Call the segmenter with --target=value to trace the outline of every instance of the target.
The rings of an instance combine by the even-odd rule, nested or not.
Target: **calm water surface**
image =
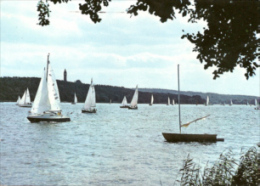
[[[242,147],[248,148],[260,141],[260,112],[249,106],[222,106],[218,105],[208,106],[182,105],[182,122],[185,123],[200,117],[210,114],[209,118],[192,124],[187,128],[183,128],[183,133],[206,133],[217,134],[221,138],[225,138],[225,142],[211,143],[166,143],[161,132],[179,132],[178,123],[178,107],[174,106],[139,104],[139,110],[120,109],[118,104],[97,104],[97,114],[81,114],[82,103],[73,106],[69,103],[62,103],[63,114],[68,114],[71,118],[71,122],[51,124],[35,123],[30,123],[26,118],[30,109],[18,107],[13,103],[0,103],[1,116],[0,121],[0,159],[0,183],[8,185],[135,185],[177,185],[175,181],[178,176],[181,167],[188,154],[203,167],[208,161],[212,165],[218,158],[221,153],[230,147],[238,159]]]

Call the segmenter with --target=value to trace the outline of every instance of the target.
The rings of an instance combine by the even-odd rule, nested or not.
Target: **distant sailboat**
[[[31,111],[31,114],[26,118],[31,122],[39,122],[43,121],[52,122],[61,122],[70,121],[70,118],[61,114],[62,110],[61,111],[59,92],[56,80],[54,74],[54,73],[50,65],[49,56],[48,54],[47,61],[47,68],[46,72],[45,69],[38,88],[34,101]]]
[[[125,95],[122,102],[122,106],[119,107],[122,108],[128,108],[129,106],[128,107],[127,103],[128,105],[127,100]]]
[[[151,97],[151,103],[148,105],[152,106],[154,101],[154,98],[152,94]]]
[[[74,94],[74,102],[73,100],[72,104],[76,104],[78,101],[76,94],[75,92]]]
[[[207,96],[205,106],[208,106],[209,104],[209,96]]]
[[[93,83],[93,79],[91,79],[91,84],[90,84],[88,92],[86,98],[85,102],[84,107],[82,110],[82,113],[96,113],[97,109],[96,108],[96,96],[95,89]]]
[[[168,101],[167,105],[170,105],[170,98],[168,96]]]
[[[17,99],[16,105],[18,105],[21,99],[19,95],[18,97],[18,101]]]
[[[173,98],[172,103],[172,105],[175,105],[175,102]]]
[[[27,91],[26,89],[23,95],[18,104],[18,106],[23,107],[32,107],[30,96],[29,90],[27,87]]]
[[[138,86],[137,84],[136,89],[133,96],[132,100],[129,107],[127,108],[130,109],[136,109],[139,107],[137,106],[138,100]]]
[[[186,124],[181,125],[181,118],[180,99],[180,92],[179,73],[179,64],[178,66],[178,95],[179,113],[179,127],[180,133],[162,133],[162,134],[167,142],[191,142],[195,141],[198,142],[209,142],[224,141],[224,139],[217,139],[217,135],[215,134],[182,134],[181,131],[181,127],[185,127],[189,126],[192,122],[196,122],[197,121],[205,118],[209,116],[209,115],[194,120]]]
[[[230,101],[230,106],[232,106],[233,105],[232,98]]]
[[[255,99],[255,107],[256,105],[255,110],[260,110],[260,106],[257,101],[257,99]]]

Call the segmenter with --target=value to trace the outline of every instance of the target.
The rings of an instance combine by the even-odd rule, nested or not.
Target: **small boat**
[[[16,105],[18,105],[21,99],[19,95],[16,103]]]
[[[152,106],[154,101],[154,98],[152,94],[151,97],[151,103],[148,105]]]
[[[173,98],[172,103],[172,105],[175,105],[175,102]]]
[[[90,84],[88,92],[86,98],[85,102],[84,107],[82,110],[82,113],[96,113],[97,109],[96,108],[96,98],[95,89],[93,83],[93,79],[91,79],[91,84]]]
[[[74,102],[73,100],[72,104],[76,104],[78,102],[77,97],[75,92],[74,94]]]
[[[167,105],[170,105],[170,98],[168,96],[168,101]]]
[[[255,107],[256,105],[255,110],[260,110],[260,106],[257,101],[257,99],[255,99]]]
[[[127,103],[128,105],[127,100],[125,95],[122,102],[122,106],[119,107],[122,108],[128,108],[129,106],[128,107]]]
[[[129,107],[127,108],[130,109],[138,109],[137,102],[138,104],[138,86],[137,84],[136,89],[133,96],[132,100]]]
[[[230,103],[229,105],[232,106],[233,104],[232,100],[231,98]]]
[[[209,142],[224,141],[224,139],[223,138],[217,139],[216,136],[218,135],[214,134],[181,134],[181,127],[186,127],[188,126],[193,122],[203,119],[209,116],[207,116],[196,119],[186,124],[181,125],[181,118],[180,99],[180,92],[179,73],[179,64],[178,66],[178,94],[179,112],[179,127],[180,133],[162,133],[162,134],[167,142]]]
[[[18,106],[23,107],[32,107],[32,105],[30,97],[29,89],[27,87],[27,91],[26,89],[23,95],[18,104]]]
[[[49,53],[48,55],[47,60],[47,69],[45,72],[45,68],[38,88],[38,89],[34,100],[32,108],[30,112],[31,114],[26,118],[31,122],[63,122],[70,121],[70,119],[68,116],[62,115],[62,112],[60,104],[60,99],[59,92],[56,80],[54,74],[54,73],[50,65],[49,57]]]

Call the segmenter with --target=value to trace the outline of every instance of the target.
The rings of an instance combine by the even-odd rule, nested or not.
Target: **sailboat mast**
[[[49,61],[49,55],[51,54],[48,54],[47,59],[47,64],[46,77],[46,83],[48,79],[48,67],[50,62]]]
[[[181,132],[181,115],[180,102],[180,86],[179,73],[179,63],[178,65],[178,69],[177,67],[178,71],[178,96],[179,110],[179,124],[180,134]]]

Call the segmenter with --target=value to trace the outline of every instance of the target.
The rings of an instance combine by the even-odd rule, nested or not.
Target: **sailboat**
[[[138,109],[137,102],[138,104],[138,86],[137,84],[136,89],[133,96],[132,100],[129,107],[127,108],[130,109]]]
[[[170,105],[170,98],[168,96],[168,101],[167,105]]]
[[[209,104],[209,96],[207,96],[205,106],[208,106]]]
[[[255,107],[256,105],[255,110],[260,110],[260,106],[257,101],[257,99],[255,99]]]
[[[172,103],[172,105],[175,105],[175,102],[173,98]]]
[[[232,98],[230,101],[230,106],[232,106],[233,105]]]
[[[129,106],[128,107],[127,103],[128,105],[127,100],[125,95],[122,102],[122,106],[119,107],[122,108],[128,108]]]
[[[48,122],[61,122],[70,121],[70,119],[68,116],[62,115],[62,109],[61,111],[59,92],[56,80],[54,74],[54,73],[50,65],[49,57],[48,53],[47,60],[47,67],[46,71],[45,68],[38,88],[30,114],[27,118],[30,122],[39,122],[43,121]]]
[[[180,92],[179,73],[179,64],[178,66],[178,94],[179,112],[179,127],[180,133],[162,133],[167,142],[195,142],[193,141],[200,142],[209,142],[224,141],[224,139],[223,138],[217,139],[216,136],[218,135],[214,134],[181,134],[181,127],[186,127],[192,123],[205,118],[209,116],[202,117],[194,120],[186,124],[181,125],[181,119],[180,100]]]
[[[151,103],[148,105],[152,106],[154,101],[154,98],[152,94],[151,97]]]
[[[18,104],[18,106],[23,107],[32,107],[30,96],[29,90],[27,87],[27,91],[26,89],[23,95]]]
[[[74,94],[74,102],[73,100],[72,104],[76,104],[78,102],[77,97],[75,92]]]
[[[86,98],[85,102],[84,107],[82,110],[82,113],[96,113],[97,109],[96,108],[96,98],[95,89],[93,83],[93,79],[91,79],[91,84],[90,84],[88,92]]]
[[[18,105],[21,99],[19,95],[16,103],[16,105]]]

